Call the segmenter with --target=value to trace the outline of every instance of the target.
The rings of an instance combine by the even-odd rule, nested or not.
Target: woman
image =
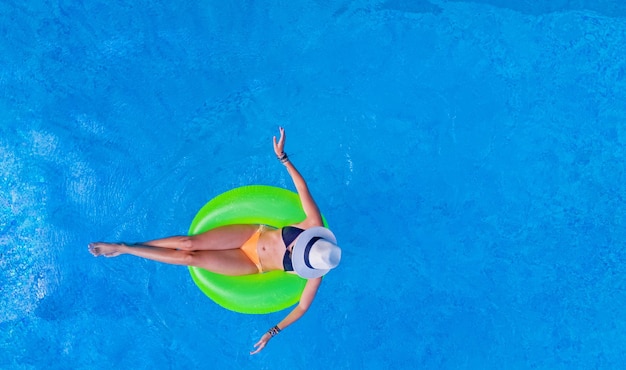
[[[332,232],[324,227],[320,212],[308,189],[306,182],[284,152],[286,134],[281,126],[279,142],[273,136],[273,145],[276,156],[287,169],[297,189],[306,218],[300,223],[278,229],[263,225],[230,225],[216,228],[194,236],[177,236],[131,245],[120,243],[90,243],[89,250],[95,256],[115,257],[124,253],[165,263],[200,267],[220,274],[231,275],[243,275],[275,270],[282,270],[296,273],[307,280],[298,305],[278,324],[266,332],[254,346],[256,349],[250,353],[255,354],[261,351],[271,338],[303,316],[310,306],[322,281],[322,276],[338,265],[341,258],[341,251]]]

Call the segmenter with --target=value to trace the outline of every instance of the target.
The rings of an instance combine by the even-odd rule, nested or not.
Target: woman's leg
[[[91,253],[95,256],[115,257],[124,254],[132,255],[164,263],[177,265],[196,266],[221,274],[230,275],[243,275],[257,273],[259,268],[239,249],[191,251],[161,248],[143,245],[130,245],[111,243],[91,243],[89,246]]]
[[[162,248],[186,250],[220,250],[235,249],[239,248],[259,229],[259,225],[228,225],[216,228],[194,236],[176,236],[139,243],[136,244],[141,245]]]

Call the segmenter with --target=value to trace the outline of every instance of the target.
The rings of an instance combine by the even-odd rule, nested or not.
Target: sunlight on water
[[[2,283],[0,298],[0,322],[17,319],[33,311],[41,299],[54,288],[55,265],[51,255],[51,246],[49,242],[50,232],[48,224],[45,219],[47,198],[45,180],[33,163],[25,163],[24,158],[35,159],[40,156],[51,154],[56,146],[56,140],[54,136],[36,132],[30,132],[30,144],[18,148],[32,151],[31,157],[18,153],[5,142],[0,142],[0,176],[3,180],[0,186],[0,243],[2,250],[0,257],[0,271]]]

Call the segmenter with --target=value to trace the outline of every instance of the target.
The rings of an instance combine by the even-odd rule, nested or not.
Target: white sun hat
[[[316,278],[324,275],[331,269],[336,267],[339,263],[341,259],[341,250],[336,244],[336,238],[332,232],[328,229],[323,227],[314,227],[304,230],[298,237],[292,251],[292,264],[295,272],[300,276],[304,278]]]

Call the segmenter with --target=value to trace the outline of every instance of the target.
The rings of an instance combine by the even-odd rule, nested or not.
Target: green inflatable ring
[[[255,185],[236,188],[221,194],[208,202],[193,219],[189,231],[189,235],[195,235],[217,227],[232,224],[264,224],[279,228],[302,221],[305,217],[298,195],[292,191],[270,186]],[[282,271],[271,271],[261,274],[238,276],[229,276],[217,274],[198,267],[189,267],[192,278],[198,287],[213,301],[225,308],[237,312],[249,314],[264,314],[282,310],[298,302],[307,280],[296,275]]]

